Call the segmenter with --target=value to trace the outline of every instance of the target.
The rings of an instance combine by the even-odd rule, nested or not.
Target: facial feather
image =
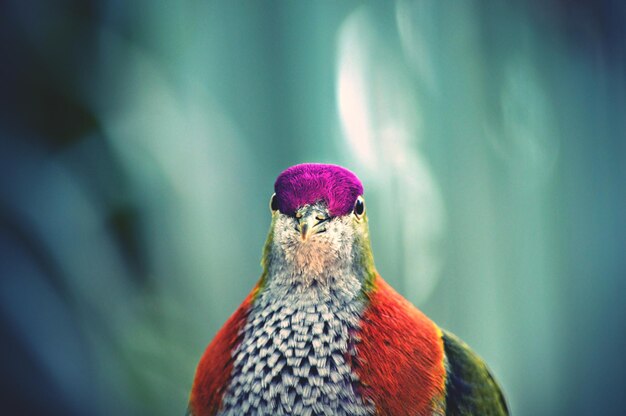
[[[273,260],[269,265],[268,274],[274,278],[282,280],[284,284],[307,287],[313,284],[327,285],[331,280],[350,273],[352,267],[354,242],[355,242],[353,219],[348,216],[332,218],[327,224],[325,232],[314,235],[304,241],[295,229],[296,222],[295,218],[279,213],[274,224],[271,246],[271,253]]]

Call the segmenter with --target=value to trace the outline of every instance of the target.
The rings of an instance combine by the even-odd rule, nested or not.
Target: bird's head
[[[324,164],[301,164],[289,168],[280,174],[275,183],[275,191],[270,200],[270,208],[272,215],[272,224],[264,252],[263,265],[267,275],[278,276],[297,284],[325,283],[341,278],[342,273],[358,277],[361,282],[365,281],[373,271],[373,263],[370,246],[366,213],[362,184],[355,174],[340,166]]]

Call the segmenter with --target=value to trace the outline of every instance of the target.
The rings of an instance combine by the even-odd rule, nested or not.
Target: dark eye
[[[276,195],[275,193],[271,196],[270,203],[270,207],[271,211],[276,211],[279,209],[278,204],[278,200]]]
[[[356,201],[354,207],[354,211],[353,211],[356,217],[360,219],[364,213],[365,211],[365,204],[363,198],[359,196]]]

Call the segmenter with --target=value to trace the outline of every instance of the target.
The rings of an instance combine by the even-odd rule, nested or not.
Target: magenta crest
[[[313,204],[320,201],[326,201],[331,216],[341,216],[350,213],[358,196],[363,194],[363,187],[357,176],[350,171],[340,166],[328,164],[307,163],[293,166],[282,172],[278,177],[275,183],[275,190],[280,212],[287,215],[294,215],[298,208],[307,204]]]

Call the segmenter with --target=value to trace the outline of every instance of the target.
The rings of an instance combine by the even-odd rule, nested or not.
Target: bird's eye
[[[270,201],[270,208],[273,212],[278,210],[279,209],[278,204],[278,200],[276,194],[272,194]]]
[[[356,201],[354,206],[354,210],[353,211],[357,219],[361,219],[365,211],[365,206],[364,199],[360,196],[359,196]]]

